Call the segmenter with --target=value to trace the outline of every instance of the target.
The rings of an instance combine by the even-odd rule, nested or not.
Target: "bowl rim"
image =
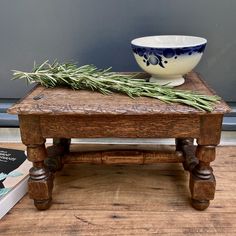
[[[149,35],[151,36],[146,36],[133,39],[131,42],[132,45],[140,47],[151,48],[180,48],[191,47],[203,45],[207,43],[207,39],[203,38],[203,37],[187,35]],[[192,43],[180,45],[162,45],[158,46],[150,45],[144,43],[136,42],[138,41],[149,38],[154,38],[156,37],[160,38],[169,37],[183,37],[197,39],[200,41],[197,43]]]

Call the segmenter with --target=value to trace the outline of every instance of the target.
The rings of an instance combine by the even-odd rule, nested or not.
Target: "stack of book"
[[[33,164],[28,161],[24,151],[4,148],[0,148],[0,219],[24,196],[27,192],[27,184],[29,176],[29,170]]]

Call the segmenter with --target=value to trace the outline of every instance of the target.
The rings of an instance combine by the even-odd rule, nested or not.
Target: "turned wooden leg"
[[[176,151],[180,151],[183,153],[184,159],[183,165],[184,169],[190,171],[198,164],[198,160],[195,155],[195,149],[193,145],[194,138],[177,138],[175,139],[176,145]]]
[[[61,148],[63,153],[64,153],[64,154],[69,152],[71,141],[71,139],[63,138],[53,138],[53,145],[59,147],[57,148]]]
[[[44,165],[44,161],[47,156],[46,153],[46,149],[44,144],[40,144],[42,145],[28,145],[27,147],[27,151],[28,159],[33,162],[33,166],[30,170],[30,177],[28,183],[28,190],[30,198],[32,198],[37,209],[42,210],[48,209],[50,207],[52,199],[53,180],[53,176],[49,169]]]
[[[63,159],[64,154],[68,153],[69,151],[71,139],[59,138],[54,138],[53,141],[53,145],[48,147],[47,150],[48,154],[48,158],[45,161],[46,166],[48,167],[50,171],[54,172],[58,171],[62,169],[64,164]]]
[[[191,202],[193,207],[198,210],[202,210],[206,209],[209,205],[210,201],[214,199],[215,192],[216,186],[216,181],[214,176],[212,168],[209,163],[215,160],[216,148],[220,141],[222,121],[223,117],[223,114],[217,115],[208,114],[200,117],[200,135],[197,141],[198,145],[196,151],[196,156],[199,161],[199,164],[195,166],[191,172],[190,176],[190,180]]]
[[[215,146],[208,146],[198,145],[197,149],[196,150],[196,155],[199,160],[199,164],[195,166],[190,175],[190,189],[192,197],[191,198],[191,202],[193,207],[198,210],[202,210],[206,209],[209,205],[210,201],[214,199],[214,197],[216,185],[215,176],[214,178],[212,167],[211,169],[210,162],[212,162],[215,158]]]
[[[47,156],[47,152],[45,146],[45,142],[46,140],[42,137],[40,127],[40,122],[39,117],[35,116],[25,116],[21,115],[19,117],[22,142],[27,146],[27,156],[29,160],[33,163],[33,167],[29,170],[30,178],[29,176],[28,187],[29,197],[34,200],[34,203],[37,209],[42,210],[48,209],[50,207],[52,199],[53,179],[53,175],[45,165],[44,162]]]
[[[176,151],[182,151],[182,147],[185,145],[193,145],[193,143],[194,139],[192,138],[177,138],[175,139],[176,147]]]

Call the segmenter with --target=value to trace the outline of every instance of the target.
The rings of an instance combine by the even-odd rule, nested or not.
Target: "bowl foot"
[[[152,76],[149,81],[152,82],[156,83],[160,85],[165,85],[169,87],[175,87],[181,85],[185,82],[185,80],[182,76],[168,77],[162,78],[154,77]]]

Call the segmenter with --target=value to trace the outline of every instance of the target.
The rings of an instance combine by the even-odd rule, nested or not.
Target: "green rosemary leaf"
[[[13,70],[13,79],[25,79],[29,83],[39,83],[43,86],[47,87],[68,86],[75,90],[85,89],[87,90],[98,91],[105,95],[108,95],[114,92],[122,93],[127,95],[132,98],[143,96],[161,100],[166,103],[179,103],[194,107],[195,108],[202,111],[213,111],[215,104],[221,99],[215,95],[211,96],[198,93],[200,92],[192,91],[180,90],[163,86],[148,82],[144,79],[138,79],[135,77],[139,74],[134,74],[124,73],[124,74],[112,72],[110,67],[104,70],[99,69],[93,65],[84,65],[79,67],[73,63],[68,63],[60,64],[55,60],[51,65],[47,60],[40,65],[34,64],[32,72],[25,72]]]

